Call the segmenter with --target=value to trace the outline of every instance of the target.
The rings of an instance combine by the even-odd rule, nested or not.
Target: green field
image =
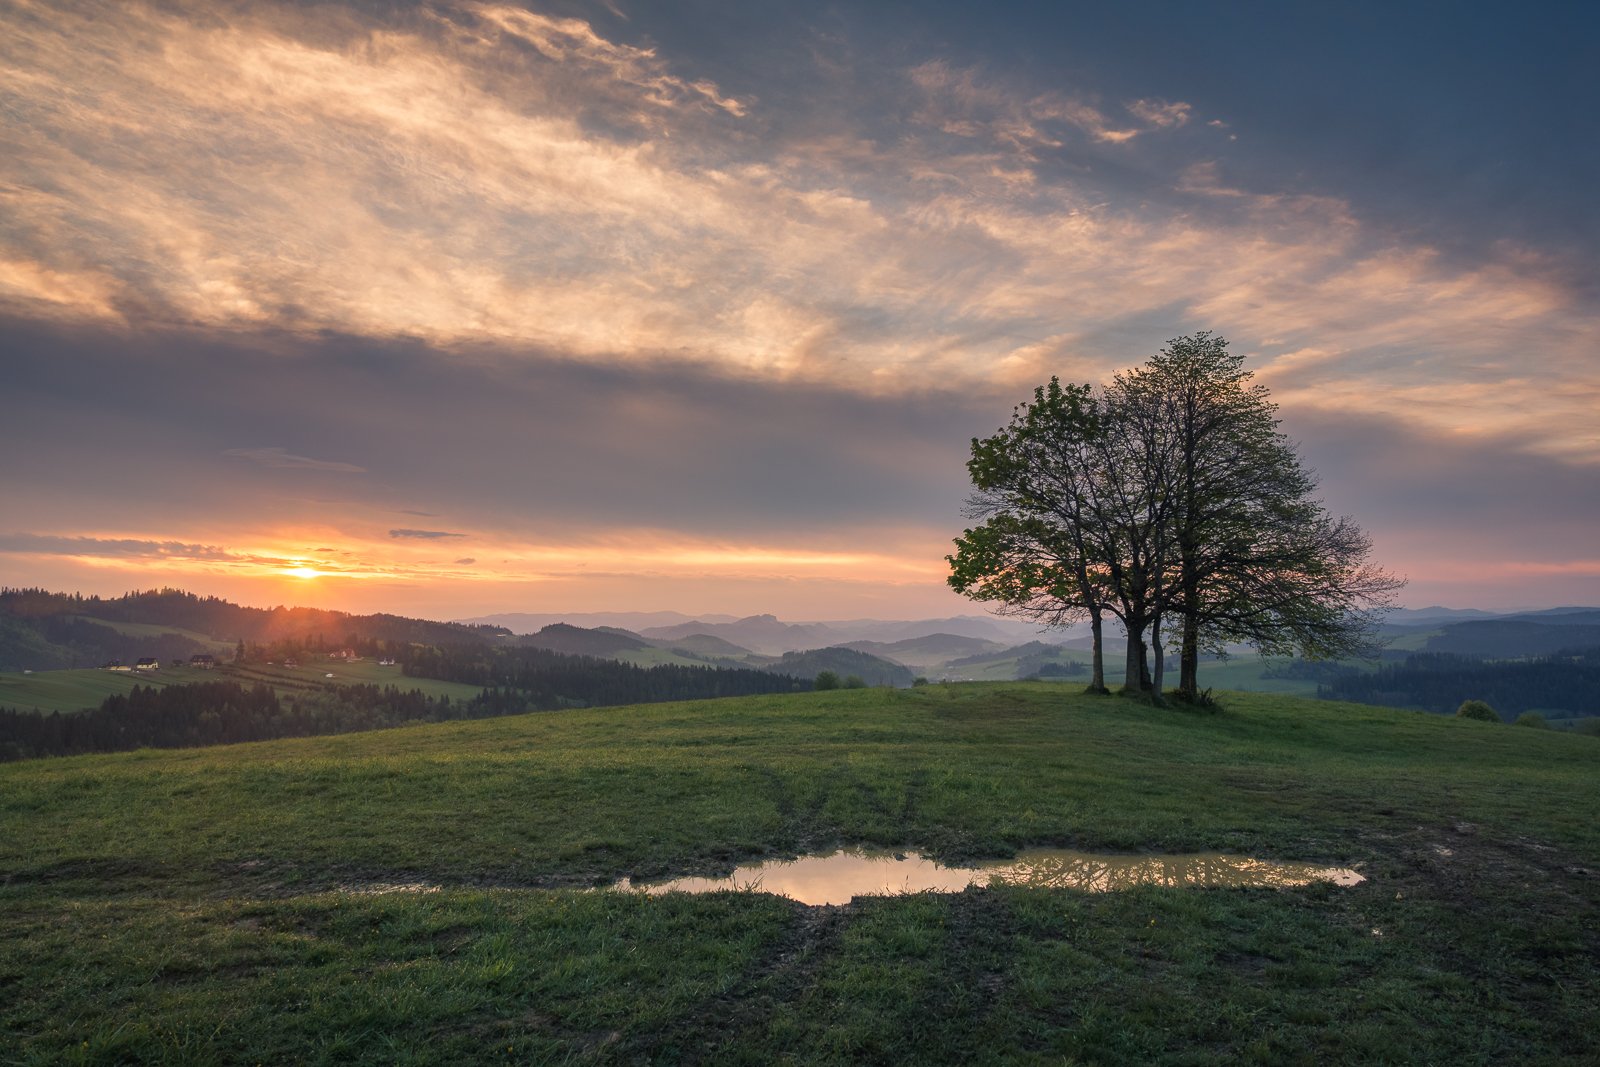
[[[1266,671],[1272,666],[1287,663],[1288,659],[1263,657],[1253,654],[1234,656],[1225,661],[1207,659],[1200,662],[1198,669],[1198,684],[1202,689],[1237,690],[1316,697],[1317,683],[1312,680],[1264,677]]]
[[[965,681],[1014,681],[1022,670],[1021,657],[1007,654],[1009,650],[1001,650],[993,656],[976,662],[954,666],[943,664],[927,667],[929,677]],[[1046,661],[1057,664],[1079,663],[1087,665],[1093,661],[1090,651],[1058,647]],[[1106,657],[1106,669],[1109,675],[1121,667],[1120,647]],[[1089,675],[1085,674],[1079,680],[1080,686],[1086,684]]]
[[[1222,714],[1186,713],[1080,694],[1081,684],[1006,683],[858,690],[534,715],[229,747],[45,760],[0,766],[0,1060],[10,1063],[913,1062],[1595,1063],[1600,1041],[1600,739],[1282,696],[1230,694]],[[1356,866],[1365,884],[1278,890],[1145,888],[1114,894],[1007,888],[870,898],[814,909],[756,892],[651,897],[585,890],[618,877],[728,870],[739,858],[803,852],[851,842],[918,849],[952,861],[1050,844],[1104,851],[1209,850]]]
[[[136,686],[163,686],[231,677],[223,670],[210,671],[184,667],[145,671],[114,672],[97,669],[38,671],[28,674],[17,672],[0,672],[0,707],[27,710],[70,712],[98,706],[109,695],[125,695]]]
[[[359,684],[392,685],[405,690],[419,689],[431,697],[449,696],[451,700],[468,700],[482,692],[480,687],[434,679],[407,677],[396,667],[380,667],[374,659],[354,661],[320,661],[291,668],[265,664],[225,665],[209,670],[184,667],[142,672],[113,672],[96,669],[0,673],[0,707],[27,710],[70,712],[96,707],[109,695],[125,695],[136,686],[163,686],[208,681],[235,681],[247,686],[264,681],[285,697],[326,684]]]
[[[283,695],[325,684],[394,686],[403,690],[419,689],[432,698],[447,696],[452,700],[469,700],[482,692],[481,687],[441,680],[405,676],[398,666],[380,666],[376,660],[368,658],[354,661],[326,660],[309,661],[295,667],[251,663],[229,669],[229,673],[218,675],[248,685],[259,680],[271,685]]]
[[[128,636],[154,638],[172,634],[187,638],[204,646],[213,654],[231,657],[236,647],[235,642],[215,638],[203,633],[164,624],[151,624],[109,620],[86,616],[94,624],[107,627]]]

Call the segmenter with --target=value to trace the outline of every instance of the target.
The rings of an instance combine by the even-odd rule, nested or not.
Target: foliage
[[[956,539],[948,584],[963,594],[1049,626],[1088,616],[1093,636],[1093,689],[1104,688],[1102,621],[1107,613],[1119,619],[1127,636],[1124,690],[1161,692],[1165,659],[1163,625],[1171,619],[1181,628],[1179,693],[1197,702],[1199,651],[1239,641],[1279,655],[1296,648],[1313,657],[1346,657],[1368,648],[1379,612],[1402,582],[1366,562],[1371,542],[1351,520],[1329,517],[1312,495],[1317,485],[1278,426],[1273,405],[1221,339],[1205,333],[1177,339],[1145,364],[1119,376],[1104,390],[1052,381],[1015,410],[1010,424],[989,438],[972,440],[968,471],[975,488],[968,515],[984,521]],[[1155,652],[1153,678],[1146,640]]]
[[[846,677],[842,684],[842,688],[847,689],[859,689],[867,687],[867,682],[860,675],[852,674]]]
[[[1548,729],[1549,725],[1543,715],[1530,711],[1521,713],[1514,721],[1514,725],[1519,726],[1540,729]]]
[[[1484,701],[1476,699],[1469,699],[1462,702],[1455,712],[1456,717],[1480,721],[1499,723],[1501,721],[1500,717],[1490,705]]]
[[[1431,653],[1412,654],[1399,663],[1384,663],[1369,672],[1346,668],[1319,685],[1317,693],[1324,698],[1401,707],[1417,707],[1445,715],[1466,699],[1479,698],[1512,715],[1535,709],[1561,709],[1580,714],[1600,713],[1600,647],[1522,660],[1485,660],[1472,657]]]
[[[824,669],[817,674],[812,687],[819,691],[840,689],[840,679],[837,673],[828,669]]]

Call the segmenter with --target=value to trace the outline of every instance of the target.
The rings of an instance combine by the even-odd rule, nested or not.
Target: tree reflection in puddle
[[[986,862],[970,867],[944,867],[914,852],[855,848],[790,860],[773,860],[740,866],[724,878],[687,877],[658,882],[620,881],[615,888],[651,893],[750,890],[778,894],[808,905],[845,904],[857,896],[923,892],[958,892],[972,885],[1002,884],[1099,892],[1120,890],[1142,885],[1213,887],[1294,887],[1321,880],[1348,887],[1365,881],[1356,871],[1316,864],[1280,862],[1216,853],[1173,855],[1109,855],[1058,849],[1028,849],[1012,859]]]

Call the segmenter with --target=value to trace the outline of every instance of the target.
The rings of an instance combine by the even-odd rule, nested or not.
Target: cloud
[[[245,449],[238,448],[225,450],[223,455],[248,459],[263,467],[279,469],[304,469],[348,473],[366,473],[366,468],[344,462],[321,460],[289,453],[281,446],[267,448]]]
[[[1184,125],[1189,119],[1192,107],[1189,103],[1139,99],[1127,105],[1127,110],[1154,129],[1170,129]]]
[[[665,65],[652,50],[611,42],[598,35],[587,21],[575,18],[554,18],[507,5],[471,4],[466,9],[509,35],[528,43],[545,57],[556,62],[575,62],[597,70],[613,82],[639,90],[642,100],[662,108],[706,103],[738,117],[747,114],[747,104],[722,94],[714,82],[703,78],[692,82],[668,73]]]
[[[459,533],[411,529],[392,529],[388,531],[389,538],[400,539],[427,540],[461,539],[467,536]]]
[[[120,559],[163,559],[197,561],[227,561],[239,558],[232,552],[213,546],[178,542],[125,538],[109,538],[12,533],[0,535],[0,552],[33,555],[50,555]]]
[[[464,557],[454,561],[455,565],[462,566],[467,566],[475,564],[477,562],[475,558],[471,557]]]
[[[731,91],[652,45],[609,38],[589,22],[484,3],[411,10],[264,4],[138,6],[81,1],[2,15],[0,103],[14,118],[0,135],[0,302],[29,319],[191,324],[212,331],[277,331],[302,340],[332,333],[423,345],[455,359],[480,348],[514,361],[519,351],[609,366],[699,364],[722,376],[832,384],[879,397],[939,385],[1000,393],[1028,387],[1052,373],[1101,378],[1182,332],[1214,327],[1263,363],[1312,348],[1334,355],[1271,380],[1307,399],[1355,396],[1400,416],[1439,384],[1417,415],[1442,429],[1529,424],[1525,445],[1585,463],[1600,460],[1580,401],[1596,388],[1589,345],[1600,313],[1549,264],[1521,248],[1466,264],[1365,224],[1339,199],[1258,189],[1190,135],[1206,120],[1188,102],[1134,95],[1116,120],[1089,86],[1027,84],[934,56],[864,87],[838,111],[785,125],[784,98]],[[265,465],[296,465],[287,451],[239,450]]]

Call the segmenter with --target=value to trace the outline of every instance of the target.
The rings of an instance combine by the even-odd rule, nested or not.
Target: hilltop
[[[1237,1062],[1582,1062],[1597,1053],[1600,833],[1593,822],[1600,740],[1327,702],[1231,693],[1219,715],[1184,714],[1080,693],[1073,684],[1002,683],[859,690],[576,711],[232,747],[70,758],[0,766],[0,1040],[32,1061],[204,1059],[389,1063],[401,1047],[413,1063],[573,1060]],[[1003,888],[860,899],[815,909],[756,892],[661,896],[575,891],[619,877],[726,871],[741,857],[793,855],[842,843],[869,843],[957,860],[1047,843],[1112,852],[1208,850],[1354,866],[1362,885],[1243,890],[1149,887],[1113,893]]]

